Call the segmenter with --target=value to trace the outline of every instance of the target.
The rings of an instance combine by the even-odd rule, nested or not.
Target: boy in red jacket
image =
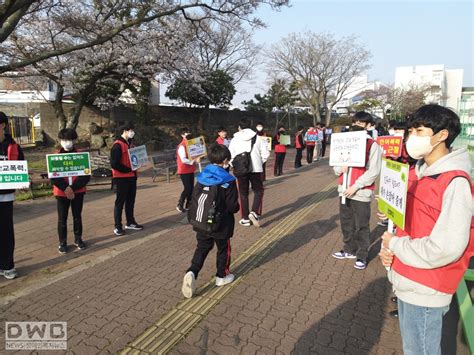
[[[283,167],[284,161],[286,154],[286,145],[282,144],[280,144],[281,137],[282,135],[286,135],[285,128],[284,126],[279,126],[277,134],[274,136],[275,148],[275,155],[274,172],[274,176],[279,176],[283,174]]]

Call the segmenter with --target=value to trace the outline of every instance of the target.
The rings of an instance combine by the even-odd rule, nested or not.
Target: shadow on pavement
[[[390,295],[390,288],[385,278],[380,278],[373,281],[366,287],[355,297],[343,303],[326,315],[319,321],[311,326],[298,340],[292,352],[295,354],[336,354],[348,353],[367,354],[371,353],[373,348],[379,345],[379,340],[384,322],[386,298]],[[361,310],[361,304],[365,305]]]

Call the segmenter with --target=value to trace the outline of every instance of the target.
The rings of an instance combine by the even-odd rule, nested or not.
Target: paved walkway
[[[174,208],[181,187],[179,182],[152,184],[150,177],[142,177],[137,197],[136,218],[147,228],[143,231],[131,233],[123,237],[114,237],[111,232],[113,223],[112,211],[114,196],[108,190],[94,191],[87,195],[84,211],[84,240],[90,244],[88,249],[60,256],[57,247],[55,200],[51,199],[17,203],[15,209],[17,243],[16,262],[22,277],[12,281],[0,280],[0,353],[4,348],[4,321],[68,321],[68,354],[169,352],[179,354],[250,354],[365,353],[400,354],[401,350],[398,322],[388,317],[388,312],[394,308],[389,299],[391,292],[382,265],[375,259],[364,272],[354,269],[351,261],[337,261],[329,255],[341,246],[337,196],[334,176],[326,160],[295,170],[291,169],[294,155],[290,152],[285,165],[286,175],[266,181],[263,227],[259,229],[237,226],[232,243],[233,267],[238,279],[232,284],[221,288],[214,288],[215,252],[210,254],[198,281],[198,296],[190,300],[183,300],[180,290],[184,270],[188,267],[195,245],[194,233]],[[455,330],[448,353],[466,354],[461,342],[455,342]],[[374,227],[372,257],[376,256],[379,246],[376,239],[383,231]]]

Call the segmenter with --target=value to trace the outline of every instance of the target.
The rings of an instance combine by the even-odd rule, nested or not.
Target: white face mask
[[[73,141],[67,140],[61,140],[60,143],[63,149],[68,151],[72,149],[73,147]]]
[[[407,151],[410,156],[414,159],[418,160],[423,158],[430,154],[433,150],[439,143],[434,146],[431,145],[431,138],[433,137],[427,136],[420,136],[410,135],[407,141],[406,146]]]
[[[256,128],[258,132],[259,130],[259,132],[263,130],[263,127],[262,126],[257,126]]]
[[[395,130],[391,129],[389,131],[389,135],[394,136],[395,134]]]
[[[395,132],[393,135],[397,137],[404,137],[405,133],[403,132]]]
[[[135,134],[135,132],[133,131],[129,131],[128,134],[128,139],[133,139],[133,138]]]

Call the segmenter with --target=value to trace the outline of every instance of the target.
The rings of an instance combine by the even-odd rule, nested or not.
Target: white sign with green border
[[[46,159],[48,172],[48,177],[52,178],[69,177],[91,175],[90,156],[88,152],[81,152],[79,153],[73,153],[51,154],[46,155]]]
[[[395,225],[402,229],[405,229],[405,217],[408,183],[409,165],[383,158],[380,176],[379,194],[378,205],[380,212],[384,213]]]
[[[29,188],[29,177],[28,172],[27,161],[21,161],[7,160],[3,161],[3,159],[0,163],[0,190],[20,189]]]

